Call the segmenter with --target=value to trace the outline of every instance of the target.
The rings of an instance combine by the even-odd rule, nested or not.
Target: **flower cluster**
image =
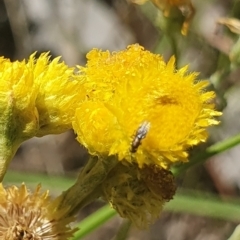
[[[176,70],[174,56],[166,63],[161,55],[153,54],[136,44],[122,51],[112,53],[95,49],[87,54],[88,61],[85,67],[78,66],[77,73],[62,62],[57,58],[50,62],[48,53],[42,54],[36,61],[34,53],[28,61],[16,62],[11,63],[8,59],[0,58],[0,109],[2,113],[0,120],[1,153],[0,178],[4,176],[8,164],[20,144],[25,140],[35,136],[61,133],[73,127],[77,135],[77,140],[86,147],[93,158],[82,172],[74,186],[65,192],[55,201],[51,203],[46,193],[40,196],[39,187],[31,195],[23,184],[22,188],[11,187],[5,190],[1,185],[0,192],[0,235],[5,239],[27,238],[36,239],[65,239],[73,233],[69,230],[68,223],[73,220],[67,216],[72,215],[77,208],[100,196],[109,202],[119,213],[123,217],[130,218],[138,227],[145,227],[158,217],[164,203],[172,199],[176,189],[170,167],[176,163],[188,161],[188,149],[193,146],[207,139],[207,127],[219,123],[214,118],[222,114],[215,110],[213,102],[215,95],[213,91],[205,91],[209,81],[196,81],[197,73],[187,73],[187,66]],[[77,197],[76,192],[80,193]]]

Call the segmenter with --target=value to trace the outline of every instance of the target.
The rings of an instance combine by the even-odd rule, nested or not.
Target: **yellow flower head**
[[[179,70],[175,69],[173,56],[167,64],[161,56],[146,51],[138,45],[131,45],[126,50],[112,53],[93,50],[87,55],[88,59],[87,67],[80,68],[81,73],[79,77],[82,87],[82,94],[85,94],[86,101],[82,102],[77,110],[73,126],[78,135],[77,139],[87,148],[91,154],[100,156],[117,155],[120,161],[124,159],[130,162],[137,162],[140,167],[144,164],[160,166],[166,168],[173,163],[179,161],[187,161],[187,149],[192,146],[205,141],[207,137],[206,127],[219,123],[213,118],[221,114],[214,110],[214,106],[211,102],[215,96],[214,92],[207,92],[204,88],[208,85],[208,81],[196,81],[197,73],[187,73],[187,66]]]
[[[182,13],[185,18],[185,20],[182,27],[181,32],[184,35],[186,35],[188,31],[190,23],[195,14],[195,9],[192,4],[191,1],[192,0],[150,0],[154,5],[158,8],[162,10],[165,16],[168,17],[172,8],[177,7]],[[132,0],[133,3],[142,4],[148,1],[150,1],[148,0]]]
[[[54,134],[61,133],[71,128],[71,123],[75,110],[75,104],[79,101],[78,94],[78,83],[75,78],[74,73],[74,69],[59,61],[60,57],[56,58],[51,62],[47,53],[41,55],[36,61],[35,54],[32,54],[27,62],[24,61],[20,62],[10,62],[8,59],[0,58],[0,104],[1,116],[0,121],[7,122],[11,127],[10,131],[14,132],[15,138],[27,138],[35,136],[42,136],[48,134]],[[21,136],[17,136],[20,131]]]
[[[39,129],[36,136],[42,136],[48,134],[56,134],[61,133],[71,128],[71,123],[75,110],[76,105],[80,100],[78,96],[79,89],[78,87],[78,83],[75,78],[74,72],[74,68],[70,68],[63,62],[59,62],[60,58],[59,56],[51,61],[49,60],[50,56],[46,53],[43,53],[36,61],[34,58],[34,54],[30,56],[30,58],[27,64],[28,67],[32,68],[33,73],[34,83],[38,89],[37,97],[35,104],[38,111],[39,117]]]
[[[121,217],[130,219],[138,228],[146,228],[158,218],[162,210],[164,203],[172,199],[176,188],[173,180],[173,176],[170,171],[154,166],[145,166],[140,170],[135,164],[127,164],[123,162],[123,164],[118,164],[108,175],[105,181],[101,185],[103,199],[109,202],[112,207],[118,212]]]
[[[1,161],[0,168],[0,181],[1,181],[5,172],[9,162],[14,155],[17,149],[23,141],[35,135],[39,127],[39,118],[37,109],[35,105],[37,94],[37,88],[34,83],[33,73],[32,69],[26,66],[25,62],[18,62],[18,61],[11,63],[8,59],[0,58],[0,113],[1,111],[0,120],[0,157]]]
[[[16,138],[21,140],[26,138],[30,135],[35,135],[38,128],[38,114],[37,110],[35,106],[35,102],[37,94],[37,89],[34,84],[33,73],[32,69],[26,66],[25,62],[18,62],[18,61],[11,63],[8,59],[0,58],[0,107],[1,115],[0,120],[1,130],[1,135],[7,135],[13,142]]]
[[[36,61],[35,54],[31,55],[28,61],[14,62],[10,62],[8,59],[0,58],[0,110],[1,114],[0,119],[0,139],[1,143],[0,150],[0,156],[1,160],[0,169],[0,182],[6,170],[7,165],[15,153],[17,149],[24,140],[37,136],[42,136],[48,134],[56,134],[61,133],[71,128],[76,105],[79,100],[78,93],[78,83],[74,75],[74,69],[69,67],[63,63],[59,62],[59,58],[55,58],[51,63],[49,60],[48,53],[44,53]]]
[[[40,187],[39,185],[33,193],[29,192],[24,184],[19,188],[14,186],[4,189],[2,185],[0,185],[0,235],[1,240],[17,239],[48,240],[69,239],[75,230],[70,230],[69,224],[75,219],[65,217],[66,210],[60,210],[56,211],[56,207],[48,196],[48,192],[40,193]]]

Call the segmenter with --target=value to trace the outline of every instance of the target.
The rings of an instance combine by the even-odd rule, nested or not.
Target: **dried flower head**
[[[103,192],[102,197],[118,212],[121,217],[130,219],[138,228],[146,228],[158,218],[165,202],[170,201],[175,193],[176,187],[174,183],[173,176],[170,171],[154,166],[145,166],[140,170],[136,165],[122,162],[115,167],[109,174],[105,181],[101,184],[102,192]]]
[[[94,49],[87,55],[88,59],[87,67],[80,67],[80,82],[82,86],[82,92],[86,100],[82,102],[77,110],[73,126],[78,135],[77,139],[87,148],[91,154],[100,156],[117,155],[119,160],[125,159],[130,162],[137,162],[141,168],[144,164],[155,165],[166,168],[179,161],[186,162],[188,157],[187,150],[190,147],[206,140],[207,136],[206,127],[219,123],[213,118],[222,114],[214,110],[213,101],[215,94],[211,91],[205,91],[209,81],[196,81],[197,73],[187,73],[187,66],[176,71],[175,60],[173,56],[168,63],[164,62],[162,56],[150,53],[137,44],[129,46],[126,50],[112,53]]]
[[[48,192],[40,193],[40,186],[37,186],[36,190],[32,193],[29,192],[24,184],[19,188],[12,186],[6,189],[0,184],[0,239],[5,240],[48,240],[69,239],[75,230],[71,230],[69,226],[70,222],[74,221],[74,219],[70,217],[64,217],[68,209],[56,210],[56,202],[49,200]]]

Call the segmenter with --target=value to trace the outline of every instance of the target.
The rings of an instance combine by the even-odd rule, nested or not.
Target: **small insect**
[[[146,121],[144,121],[139,127],[137,130],[133,140],[131,144],[131,150],[129,150],[133,153],[135,153],[140,145],[142,140],[145,138],[150,128],[150,123]]]

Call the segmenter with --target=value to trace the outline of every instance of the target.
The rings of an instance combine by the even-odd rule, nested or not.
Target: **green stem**
[[[177,176],[181,174],[185,171],[190,167],[197,164],[203,163],[209,158],[215,155],[225,151],[239,144],[240,142],[240,134],[237,135],[222,141],[215,144],[207,148],[206,150],[191,158],[189,162],[184,164],[173,167],[171,170],[174,176]]]
[[[199,216],[201,216],[229,221],[234,222],[240,222],[240,211],[239,204],[237,199],[229,199],[228,201],[224,201],[218,197],[214,196],[215,195],[208,194],[201,192],[190,192],[188,193],[184,191],[176,194],[173,200],[165,204],[164,211],[193,214]]]
[[[75,233],[73,238],[71,239],[74,240],[78,240],[82,238],[90,233],[94,230],[101,226],[115,215],[116,215],[116,211],[109,207],[111,206],[106,205],[97,211],[92,214],[88,217],[81,221],[78,227],[79,227],[79,230]]]
[[[118,162],[115,156],[110,156],[103,159],[96,157],[91,157],[85,166],[80,173],[76,183],[67,190],[61,194],[58,198],[60,202],[57,209],[65,208],[69,208],[68,214],[73,215],[82,208],[86,205],[95,200],[101,195],[101,190],[99,186],[104,180],[107,176],[109,172]]]
[[[0,145],[0,182],[2,182],[5,175],[8,167],[15,154],[17,150],[20,145],[13,144],[10,140],[5,137],[7,136],[1,136],[0,139],[1,144]]]
[[[240,210],[238,200],[234,199],[225,202],[213,195],[200,192],[196,193],[190,192],[179,192],[174,198],[173,200],[165,204],[164,211],[167,211],[179,213],[186,213],[191,214],[218,219],[226,220],[234,222],[240,222]],[[98,228],[104,223],[109,220],[118,213],[107,205],[106,205],[88,217],[83,220],[78,226],[81,229],[77,232],[76,232],[72,240],[78,240],[83,237],[90,233],[94,230]],[[126,239],[126,236],[129,229],[130,225],[125,221],[120,228],[116,237],[114,240],[121,240]]]

